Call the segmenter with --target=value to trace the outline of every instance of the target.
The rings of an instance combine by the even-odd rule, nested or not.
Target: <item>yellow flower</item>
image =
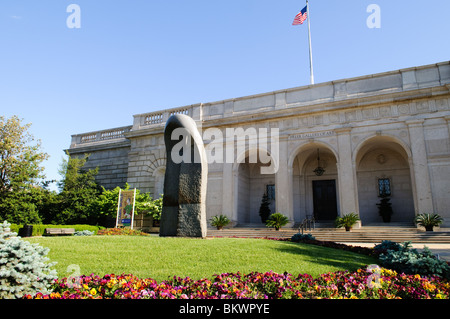
[[[397,276],[397,272],[393,270],[385,268],[382,268],[382,273],[389,276]]]
[[[94,294],[95,296],[97,292],[95,288],[93,288],[90,290],[90,294],[94,296]]]
[[[87,284],[83,284],[83,288],[87,290],[89,289],[89,286]]]
[[[113,288],[111,287],[115,284],[114,283],[112,280],[108,282],[107,285],[108,288]]]
[[[376,281],[373,281],[369,283],[369,288],[373,289],[377,289],[382,288],[381,282],[381,278],[380,277],[380,282]]]
[[[428,282],[427,282],[423,284],[424,289],[425,289],[429,291],[434,291],[436,288],[436,286]]]

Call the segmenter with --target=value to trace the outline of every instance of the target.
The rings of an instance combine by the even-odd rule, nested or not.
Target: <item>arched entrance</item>
[[[271,163],[267,164],[262,163],[258,155],[254,157],[249,155],[251,153],[246,151],[245,159],[239,162],[234,169],[237,174],[235,174],[235,185],[237,201],[236,199],[237,220],[238,224],[259,224],[263,225],[259,213],[262,200],[264,194],[268,195],[269,206],[271,210],[271,213],[275,213],[275,174],[264,174],[260,171],[262,167],[269,167]],[[251,151],[252,155],[256,155],[257,151]]]
[[[314,142],[299,147],[291,161],[293,176],[293,201],[294,219],[298,222],[307,217],[314,217],[317,222],[332,223],[339,214],[339,193],[337,163],[337,159],[335,153],[328,145],[320,143]],[[322,173],[316,169],[319,167],[324,170]]]
[[[379,213],[377,204],[380,204],[382,198],[389,198],[393,211],[391,218],[391,222],[399,223],[412,223],[415,214],[414,209],[413,187],[410,168],[410,155],[407,148],[399,141],[396,138],[388,136],[375,136],[365,141],[357,148],[355,162],[356,166],[359,212],[362,224],[380,223],[384,222]]]
[[[164,182],[166,166],[159,166],[158,168],[154,170],[153,175],[154,179],[154,183],[153,198],[156,199],[161,197],[161,196],[164,192]]]

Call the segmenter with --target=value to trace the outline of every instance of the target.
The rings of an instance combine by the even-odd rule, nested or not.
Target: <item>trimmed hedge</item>
[[[97,235],[98,230],[103,229],[105,228],[101,226],[85,225],[81,224],[75,225],[64,225],[42,224],[33,224],[33,229],[32,236],[42,236],[46,235],[44,233],[46,228],[72,228],[76,230],[74,231],[82,231],[87,230],[93,232]],[[12,224],[11,223],[10,229],[14,232],[18,233],[19,231],[23,226],[24,225]]]

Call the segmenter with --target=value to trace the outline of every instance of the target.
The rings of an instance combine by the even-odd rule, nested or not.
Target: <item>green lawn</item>
[[[175,275],[182,277],[188,276],[194,279],[209,278],[213,275],[226,272],[240,272],[245,274],[255,271],[263,272],[272,270],[279,273],[287,272],[296,275],[300,273],[307,273],[314,276],[329,272],[340,270],[354,270],[365,265],[374,264],[376,260],[366,256],[340,250],[310,245],[288,242],[258,239],[225,238],[203,239],[169,238],[162,238],[155,236],[74,236],[70,237],[35,237],[26,239],[33,243],[38,243],[42,246],[50,248],[48,256],[50,260],[58,262],[55,268],[60,278],[71,275],[73,271],[66,269],[70,265],[75,264],[79,266],[82,274],[88,275],[92,273],[102,276],[106,274],[133,274],[141,278],[154,278],[159,282]]]

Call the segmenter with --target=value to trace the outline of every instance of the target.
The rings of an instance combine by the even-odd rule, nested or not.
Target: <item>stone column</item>
[[[448,137],[450,141],[450,115],[447,116],[445,116],[444,119],[446,120],[448,128],[448,132],[449,136]]]
[[[237,211],[234,210],[236,206],[234,203],[235,200],[233,195],[233,191],[235,187],[234,183],[233,172],[233,163],[223,163],[222,190],[222,210],[223,214],[230,218],[233,226],[238,222],[237,215]]]
[[[354,212],[359,215],[358,199],[358,193],[356,185],[356,169],[352,159],[351,132],[351,128],[341,128],[336,130],[338,143],[338,155],[339,157],[337,165],[338,173],[339,197],[340,201],[340,216]]]
[[[412,164],[411,170],[412,169],[414,173],[415,187],[416,194],[415,194],[417,205],[416,210],[416,214],[423,213],[433,213],[433,206],[431,186],[429,170],[428,166],[427,155],[423,125],[424,119],[420,119],[416,120],[406,121],[408,128],[411,142]]]
[[[288,142],[287,137],[280,137],[279,142],[279,149],[278,170],[275,174],[276,200],[276,212],[287,216],[293,226],[294,219],[292,205],[291,205],[293,193],[292,186],[292,177],[290,173],[291,171],[288,166]]]

